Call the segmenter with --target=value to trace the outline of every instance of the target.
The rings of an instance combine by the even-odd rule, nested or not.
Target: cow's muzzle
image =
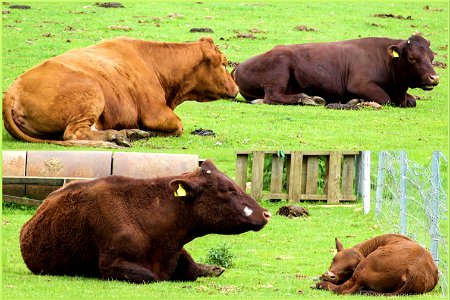
[[[431,90],[436,86],[439,84],[439,75],[430,75],[428,78],[428,83],[420,88],[422,88],[424,90]]]
[[[270,221],[271,217],[271,213],[269,211],[264,211],[263,213],[263,217],[268,221],[266,222]]]
[[[335,283],[338,281],[338,277],[332,272],[328,271],[321,275],[322,280],[329,281]]]

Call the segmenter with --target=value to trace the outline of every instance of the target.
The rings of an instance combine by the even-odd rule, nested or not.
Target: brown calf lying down
[[[128,38],[119,38],[105,41],[97,45],[71,51],[49,59],[21,75],[6,92],[3,99],[3,116],[5,128],[13,137],[29,142],[43,142],[64,145],[113,146],[117,145],[130,146],[130,140],[155,136],[180,136],[183,131],[183,126],[179,117],[172,111],[185,100],[195,100],[201,102],[235,97],[239,90],[226,69],[227,60],[210,38],[201,38],[198,42],[186,43],[161,43]]]
[[[109,176],[90,181],[74,182],[50,194],[38,209],[36,213],[23,227],[20,234],[20,244],[22,256],[28,268],[35,274],[73,275],[122,280],[138,283],[170,280],[193,281],[200,275],[199,267],[183,246],[195,238],[211,233],[222,234],[237,234],[252,230],[257,231],[263,228],[271,217],[270,213],[249,196],[236,184],[207,160],[197,171],[176,176],[153,179],[137,179],[120,176]]]
[[[368,294],[381,295],[420,294],[431,291],[438,284],[438,270],[430,253],[414,241],[405,236],[396,234],[388,234],[372,238],[349,249],[344,249],[340,241],[336,238],[337,253],[328,271],[322,275],[322,281],[316,284],[316,288],[330,290],[339,294],[348,294],[360,292]]]

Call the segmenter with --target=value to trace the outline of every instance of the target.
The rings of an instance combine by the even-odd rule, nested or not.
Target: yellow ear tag
[[[399,56],[399,54],[394,50],[392,50],[392,53],[394,58],[398,58]]]
[[[187,194],[185,190],[180,183],[179,186],[177,190],[178,191],[174,191],[174,195],[177,197],[182,197],[187,195]]]

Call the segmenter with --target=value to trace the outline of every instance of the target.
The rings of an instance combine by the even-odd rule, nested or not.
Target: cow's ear
[[[337,239],[339,238],[335,238],[337,252],[341,252],[340,251],[344,250],[343,244]]]
[[[214,165],[212,161],[208,159],[209,160],[205,160],[201,165],[201,169],[202,171],[207,173],[208,174],[212,172],[212,171],[216,172],[219,171],[215,165]]]
[[[195,198],[201,191],[201,185],[195,181],[193,180],[180,179],[176,179],[170,182],[170,186],[172,190],[175,197],[180,197]]]
[[[395,45],[392,45],[387,48],[387,52],[390,56],[394,58],[398,58],[400,57],[402,53],[402,49],[399,47]]]
[[[203,59],[207,62],[211,63],[214,67],[221,65],[222,61],[222,56],[223,56],[217,46],[216,46],[211,38],[201,38],[200,41],[202,42],[201,47],[203,54]]]
[[[202,37],[198,40],[201,42],[207,42],[213,45],[214,45],[214,41],[212,37]]]

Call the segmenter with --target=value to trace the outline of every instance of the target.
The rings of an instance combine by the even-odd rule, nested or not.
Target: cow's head
[[[329,281],[335,284],[341,284],[349,279],[353,274],[356,268],[363,258],[362,254],[353,249],[345,249],[340,241],[336,237],[336,245],[337,253],[334,257],[329,270],[322,275],[322,280]]]
[[[175,198],[179,197],[178,201],[184,201],[188,211],[192,214],[192,219],[195,227],[200,235],[211,233],[224,234],[236,234],[245,232],[251,230],[257,231],[263,228],[267,224],[271,217],[270,212],[259,205],[253,198],[248,195],[234,182],[223,173],[217,169],[211,161],[208,160],[202,163],[201,168],[196,172],[188,174],[184,174],[170,182],[170,186],[174,192]]]
[[[195,78],[190,80],[195,83],[195,85],[189,94],[192,94],[194,99],[200,102],[212,101],[213,100],[235,98],[238,92],[238,88],[231,76],[226,67],[227,63],[227,59],[214,43],[213,39],[208,37],[204,37],[199,40],[200,47],[203,55],[203,59],[196,69],[194,76]]]
[[[420,88],[426,90],[432,90],[439,82],[439,77],[433,69],[432,62],[434,58],[434,54],[430,47],[430,42],[419,35],[412,35],[409,39],[398,44],[389,46],[387,50],[388,53],[397,64],[395,72],[405,79],[408,87],[413,88]]]

